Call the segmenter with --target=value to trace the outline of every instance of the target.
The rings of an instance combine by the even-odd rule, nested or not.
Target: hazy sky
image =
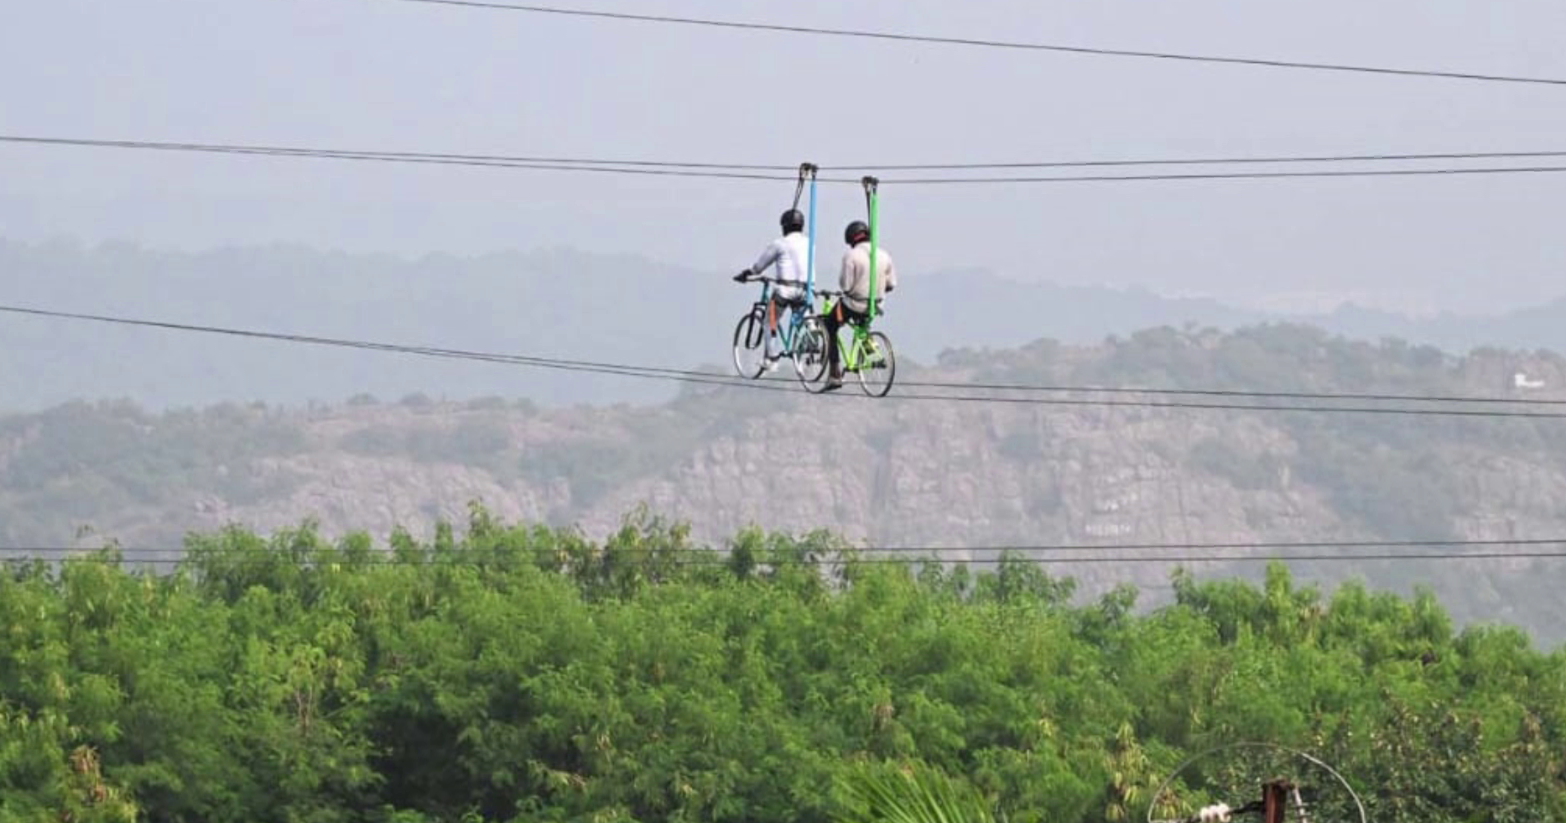
[[[0,133],[97,138],[262,143],[367,149],[831,164],[1381,152],[1566,150],[1566,88],[1228,66],[658,26],[368,0],[50,0],[8,3],[0,12]],[[884,238],[915,289],[919,269],[982,264],[1015,278],[1127,285],[1293,309],[1348,297],[1374,305],[1488,311],[1559,296],[1566,241],[1558,227],[1566,174],[1516,176],[883,189]],[[225,244],[282,242],[413,255],[569,246],[638,253],[727,273],[746,265],[770,235],[793,185],[0,145],[0,236],[29,241],[64,236],[193,249]],[[1566,5],[1557,0],[1240,3],[1078,3],[1017,1],[640,0],[582,7],[1239,56],[1566,77]],[[834,257],[842,223],[864,209],[857,188],[824,187],[822,237]]]

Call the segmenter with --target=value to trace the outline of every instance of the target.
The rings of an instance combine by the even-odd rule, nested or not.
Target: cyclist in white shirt
[[[782,235],[768,244],[754,264],[733,278],[737,282],[744,282],[758,275],[775,265],[777,270],[775,277],[784,282],[774,283],[768,313],[769,318],[766,351],[766,365],[769,371],[775,368],[781,355],[778,351],[777,328],[780,315],[797,306],[805,309],[805,287],[807,280],[809,240],[804,231],[806,218],[798,209],[790,209],[780,216]]]

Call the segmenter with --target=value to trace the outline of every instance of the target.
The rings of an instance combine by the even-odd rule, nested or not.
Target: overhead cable
[[[935,552],[966,552],[1000,554],[1045,554],[1077,552],[1172,551],[1178,552],[1253,551],[1259,550],[1282,551],[1312,550],[1478,548],[1519,547],[1557,547],[1566,552],[1566,537],[1548,538],[1480,539],[1377,540],[1259,541],[1134,543],[1049,543],[1037,544],[1009,543],[954,546],[899,544],[872,546],[835,546],[821,551],[840,551],[852,554],[915,554]],[[97,550],[62,546],[0,547],[0,552],[67,553]],[[114,546],[114,551],[131,554],[182,552],[189,549],[180,547]],[[223,551],[241,554],[275,554],[285,551],[266,546],[228,547]],[[1478,554],[1430,553],[1442,556],[1535,556],[1534,552],[1515,549],[1508,552],[1494,552]],[[711,547],[685,546],[659,550],[686,553],[716,553]],[[1408,553],[1398,553],[1399,557],[1416,556]]]
[[[736,165],[666,160],[618,160],[367,150],[352,150],[248,145],[0,135],[0,143],[58,146],[211,153],[237,155],[457,166],[504,169],[760,181],[796,181],[798,176],[775,173],[784,166],[757,164]],[[1557,173],[1566,171],[1566,166],[1470,166],[1423,168],[1173,173],[1128,175],[1011,175],[882,178],[879,183],[904,186],[1138,182],[1355,177],[1387,177]],[[1566,151],[1433,153],[1324,156],[1047,161],[1007,163],[960,163],[888,166],[908,170],[1079,168],[1120,166],[1331,163],[1436,159],[1489,159],[1566,156]],[[860,185],[863,178],[848,176],[818,176],[819,183]]]
[[[1566,559],[1566,551],[1513,551],[1477,553],[1429,552],[1425,553],[1262,555],[1253,554],[1201,555],[1075,556],[1017,557],[1012,560],[1039,565],[1115,564],[1158,565],[1193,563],[1363,562]],[[931,562],[953,565],[991,565],[1001,562],[996,558],[949,557],[852,557],[848,560],[830,559],[830,555],[853,555],[853,551],[820,550],[813,552],[821,557],[758,557],[757,563],[763,565],[829,565],[847,563],[871,565],[886,565]],[[58,552],[40,549],[0,549],[0,563],[23,561],[68,562],[110,562],[111,558],[94,553],[99,550],[62,548]],[[365,565],[468,566],[495,562],[499,558],[453,557],[407,558],[384,552],[364,561]],[[126,553],[122,548],[121,559],[136,562],[176,562],[189,554],[185,549],[158,550],[157,554]],[[715,549],[698,550],[710,554],[709,559],[691,559],[686,556],[675,556],[669,563],[678,566],[709,566],[728,562],[724,554]],[[277,549],[276,555],[287,557],[291,554]],[[962,550],[932,548],[929,552]]]
[[[748,380],[737,376],[677,369],[432,347],[177,323],[15,306],[0,305],[0,312],[24,315],[214,334],[482,362],[700,384],[761,391],[778,391],[804,395],[803,389],[791,388],[782,382]],[[1483,409],[1417,408],[1372,406],[1274,405],[1040,397],[1007,397],[979,394],[896,393],[879,399],[845,392],[812,396],[853,399],[870,402],[915,401],[1073,407],[1115,407],[1278,412],[1349,413],[1418,416],[1446,416],[1484,418],[1566,419],[1566,412],[1535,412]],[[1091,394],[1093,388],[1081,387],[1073,390]],[[966,387],[956,382],[952,387]]]
[[[1356,392],[1275,391],[1231,389],[1191,389],[1164,387],[1157,388],[1015,383],[1011,382],[967,382],[904,380],[899,379],[897,385],[912,387],[1043,393],[1079,393],[1134,394],[1172,396],[1202,396],[1268,399],[1296,399],[1485,404],[1512,404],[1526,406],[1566,406],[1566,399],[1530,397],[1510,397],[1467,395],[1432,395]],[[762,378],[784,381],[784,378]]]
[[[945,177],[939,178],[890,178],[881,182],[902,186],[957,184],[968,185],[1137,182],[1330,178],[1447,176],[1511,174],[1548,174],[1566,172],[1566,166],[1510,166],[1506,167],[1460,167],[1413,169],[1380,169],[1250,172],[1173,173],[1130,175]]]
[[[484,0],[395,0],[410,3],[609,20],[825,36],[875,39],[893,41],[1003,49],[1255,66],[1259,67],[1408,76],[1556,86],[1566,85],[1566,79],[1439,70],[1397,68],[1256,58],[1230,57],[1001,40],[737,21],[591,10],[553,6],[495,2]]]
[[[920,171],[1049,168],[1109,167],[1163,165],[1226,165],[1373,162],[1445,160],[1513,159],[1566,156],[1566,151],[1525,151],[1354,154],[1226,157],[1033,161],[923,163],[919,164],[864,164],[849,166],[835,166],[821,165],[822,169],[849,168],[878,172],[891,171]]]
[[[718,171],[709,169],[732,168],[715,164],[686,168],[686,164],[646,162],[628,162],[623,165],[612,165],[616,161],[596,161],[556,160],[428,153],[340,150],[243,145],[0,135],[0,142],[57,146],[193,152],[321,159],[331,159],[553,171],[753,180],[796,180],[795,176],[753,173],[744,170]]]

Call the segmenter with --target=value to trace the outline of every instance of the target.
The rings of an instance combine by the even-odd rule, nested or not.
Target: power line
[[[62,146],[257,154],[272,155],[382,157],[392,159],[422,159],[479,161],[500,164],[555,164],[577,166],[606,166],[796,172],[799,164],[727,163],[638,158],[634,159],[591,158],[568,156],[510,155],[347,149],[314,147],[76,138],[0,134],[0,142]],[[1531,151],[1498,151],[1254,156],[1190,158],[1147,158],[883,164],[815,164],[822,170],[857,171],[919,171],[1054,168],[1129,167],[1171,165],[1230,165],[1510,159],[1566,157],[1566,150],[1535,150]],[[831,182],[859,182],[848,178],[835,178]],[[781,176],[766,179],[795,179]]]
[[[1518,398],[1466,395],[1431,395],[1343,392],[1269,391],[1230,389],[1200,389],[1076,386],[1041,384],[898,380],[898,385],[915,387],[1049,393],[1091,393],[1184,396],[1242,397],[1260,399],[1300,399],[1482,404],[1509,404],[1543,406],[1566,406],[1566,399],[1534,398]]]
[[[733,169],[759,171],[797,171],[799,165],[700,162],[642,159],[614,159],[547,156],[530,156],[372,150],[333,149],[314,147],[200,143],[196,142],[95,139],[20,135],[2,135],[0,142],[87,147],[227,152],[310,156],[315,154],[376,156],[394,158],[469,160],[514,163],[625,166],[680,168]],[[1497,156],[1535,156],[1506,153]]]
[[[756,164],[735,165],[664,160],[623,160],[475,155],[218,144],[0,135],[0,143],[190,152],[256,156],[458,166],[505,169],[758,181],[797,181],[797,176],[767,172],[792,167]],[[1566,166],[1508,166],[1504,167],[1466,167],[1245,172],[1222,172],[1104,175],[965,176],[882,178],[882,185],[974,185],[1284,179],[1301,178],[1441,176],[1492,174],[1533,174],[1566,172]],[[1538,151],[1534,152],[1495,152],[1274,157],[1045,161],[1010,163],[959,163],[889,166],[884,168],[932,170],[1030,168],[1080,168],[1118,166],[1329,163],[1434,159],[1489,159],[1566,156],[1566,151]],[[817,177],[819,183],[859,185],[860,177]]]
[[[784,385],[784,381],[753,381],[732,375],[635,365],[484,352],[188,324],[0,305],[0,312],[24,315],[194,332],[453,359],[710,385],[761,391],[778,391],[801,395],[807,393]],[[812,396],[878,401],[915,401],[1075,407],[1121,407],[1243,411],[1387,414],[1391,415],[1555,419],[1566,419],[1566,412],[1528,412],[1518,411],[1347,406],[1270,405],[1169,401],[1145,401],[1063,398],[1015,397],[969,394],[895,394],[882,398],[871,398],[849,393],[837,393]],[[962,383],[948,383],[950,387],[973,388]],[[1074,391],[1093,392],[1092,388],[1082,387]]]
[[[1266,67],[1424,77],[1527,84],[1566,85],[1566,79],[1324,63],[1201,55],[972,38],[965,38],[879,31],[830,28],[603,11],[470,0],[399,0],[403,2],[599,19],[743,30],[844,37],[1005,49],[1257,66]]]
[[[552,160],[540,158],[507,158],[495,156],[400,152],[340,150],[241,145],[22,136],[2,135],[0,142],[59,146],[193,152],[320,159],[331,159],[571,172],[602,173],[745,180],[794,181],[798,177],[744,171],[744,167],[728,167],[711,164],[702,165],[649,161],[631,161],[622,166],[616,164],[623,161],[587,160]],[[718,168],[739,168],[735,171],[711,171]],[[825,182],[851,182],[846,179],[832,180]]]
[[[1136,556],[1022,557],[1012,560],[1036,565],[1113,564],[1139,565],[1196,563],[1367,562],[1566,559],[1566,551],[1509,551],[1474,553],[1435,552],[1414,553],[1272,555],[1241,554],[1225,555],[1140,555]],[[857,552],[823,549],[812,552],[817,558],[791,557],[757,557],[757,565],[831,565],[838,564],[891,565],[926,562],[963,566],[1000,563],[999,558],[946,557],[852,557]],[[97,554],[98,550],[61,547],[18,550],[0,549],[0,562],[113,562],[113,558]],[[472,566],[496,563],[498,558],[477,556],[406,558],[382,551],[359,562],[367,565]],[[158,550],[136,553],[119,549],[120,559],[135,562],[175,562],[190,558],[190,552],[182,549]],[[670,559],[670,566],[712,566],[728,563],[728,556],[711,549],[693,551],[711,553],[711,559],[694,560],[684,556]],[[290,556],[288,552],[280,550],[257,550],[254,555]],[[931,548],[929,552],[973,550]],[[308,561],[319,559],[306,553],[301,559]],[[536,555],[548,550],[523,550]],[[14,551],[28,552],[24,554],[5,554]]]
[[[1417,169],[1372,169],[1341,171],[1224,172],[1121,175],[1048,176],[909,178],[885,178],[880,183],[906,186],[956,184],[970,185],[1135,182],[1328,178],[1375,177],[1405,177],[1439,175],[1536,174],[1566,172],[1566,166],[1480,167]]]
[[[1286,551],[1310,549],[1376,549],[1536,547],[1557,546],[1566,551],[1566,537],[1549,538],[1485,539],[1371,540],[1263,541],[1232,542],[1096,543],[997,544],[960,546],[938,546],[928,545],[838,546],[811,550],[852,554],[878,553],[909,554],[946,552],[1033,553],[1139,551],[1242,551],[1265,550]],[[17,547],[0,547],[0,552],[68,553],[97,550],[63,546],[21,546]],[[189,552],[185,547],[115,546],[114,550],[122,553],[139,554]],[[255,547],[226,547],[221,550],[226,553],[282,554],[290,550],[259,546]],[[697,546],[686,546],[659,550],[678,553],[716,553],[715,549]],[[1489,553],[1471,556],[1502,556],[1506,553]],[[1441,556],[1459,556],[1449,553],[1440,553]],[[484,552],[479,549],[467,549],[471,552]]]
[[[822,165],[821,168],[853,168],[868,171],[920,171],[998,169],[1106,167],[1164,165],[1223,165],[1370,162],[1446,160],[1510,159],[1566,156],[1566,151],[1535,151],[1353,154],[1346,155],[1262,156],[1202,158],[1035,161],[902,164],[862,164],[842,167]]]

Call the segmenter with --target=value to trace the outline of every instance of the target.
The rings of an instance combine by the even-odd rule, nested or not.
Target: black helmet
[[[782,214],[780,218],[780,225],[785,233],[789,233],[803,230],[805,226],[805,217],[798,209],[789,209]]]
[[[845,229],[844,236],[845,243],[851,246],[863,241],[869,239],[869,228],[862,220],[854,220],[848,224]]]

